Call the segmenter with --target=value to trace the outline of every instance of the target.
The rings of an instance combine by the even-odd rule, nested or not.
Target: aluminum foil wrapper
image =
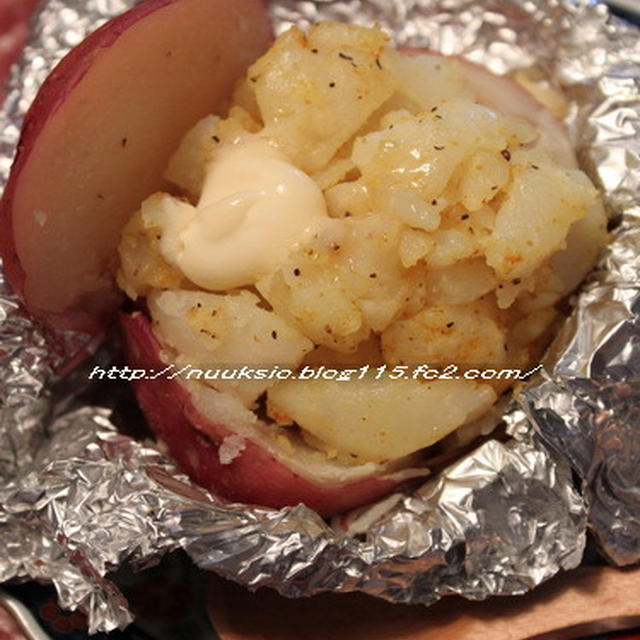
[[[196,563],[254,588],[268,585],[291,597],[321,592],[359,590],[396,602],[431,603],[447,593],[473,598],[523,593],[561,570],[580,564],[587,529],[591,529],[607,557],[619,566],[640,561],[640,333],[638,281],[640,262],[640,161],[640,41],[637,30],[610,17],[603,5],[517,0],[476,3],[460,0],[348,0],[336,2],[277,0],[269,6],[278,30],[326,18],[384,25],[398,42],[464,55],[499,72],[536,64],[562,85],[574,103],[570,127],[583,164],[604,191],[612,215],[620,219],[604,260],[576,302],[576,311],[552,347],[543,374],[525,389],[504,415],[513,437],[507,444],[491,440],[410,495],[394,495],[337,523],[347,522],[350,536],[302,506],[277,510],[224,503],[190,483],[159,450],[116,430],[120,394],[87,386],[87,369],[76,367],[70,377],[60,376],[69,358],[91,351],[95,363],[106,364],[112,355],[78,334],[52,334],[35,325],[0,281],[0,580],[31,578],[55,583],[63,607],[87,610],[91,631],[123,627],[132,619],[124,599],[108,574],[126,561],[143,567],[169,550],[183,547]],[[103,21],[136,4],[131,0],[45,0],[33,20],[31,40],[12,76],[1,124],[0,181],[5,182],[23,114],[43,79],[63,54]]]

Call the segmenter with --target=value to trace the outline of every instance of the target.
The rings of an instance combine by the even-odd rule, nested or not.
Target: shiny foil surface
[[[640,260],[640,105],[640,38],[637,30],[609,16],[604,6],[585,2],[370,0],[299,2],[279,0],[269,5],[277,30],[326,18],[383,25],[398,42],[467,56],[500,73],[535,64],[560,83],[572,102],[570,129],[583,166],[602,189],[616,225],[606,255],[576,301],[576,310],[551,348],[543,373],[520,394],[504,416],[513,439],[506,443],[491,440],[410,495],[394,495],[373,506],[328,523],[303,506],[276,510],[224,503],[189,482],[156,447],[123,434],[115,426],[135,419],[120,409],[131,401],[124,390],[108,392],[87,383],[88,366],[110,362],[112,347],[91,344],[84,335],[47,333],[33,323],[0,280],[0,580],[35,578],[55,583],[63,607],[87,610],[91,632],[125,626],[132,619],[125,600],[107,574],[126,561],[142,567],[170,549],[184,548],[197,564],[252,587],[268,585],[291,597],[326,591],[360,590],[395,602],[430,603],[449,593],[477,599],[497,594],[519,594],[581,561],[588,527],[611,562],[624,565],[640,561],[640,333],[638,279]],[[5,184],[24,112],[48,72],[67,51],[101,23],[135,4],[130,0],[45,0],[33,20],[31,39],[21,63],[15,68],[0,124],[0,182]],[[60,375],[71,357],[89,351],[94,356],[68,378]]]

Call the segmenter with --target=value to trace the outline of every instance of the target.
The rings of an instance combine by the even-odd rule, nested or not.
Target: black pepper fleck
[[[455,322],[451,321],[450,323],[449,321],[446,325],[447,328],[450,328],[454,326]]]
[[[332,82],[329,83],[329,87],[332,88],[334,88],[336,85],[336,83],[332,81]]]
[[[342,52],[339,52],[338,55],[340,58],[351,61],[353,60],[353,57],[346,54]]]
[[[469,214],[464,213],[466,214],[461,215],[461,220],[467,220],[469,218]]]
[[[505,148],[500,152],[503,157],[506,161],[510,161],[511,159],[511,155],[508,149]]]
[[[220,143],[220,139],[217,135],[213,135],[211,139],[217,143]]]
[[[434,145],[433,147],[436,151],[440,151],[444,149],[446,147],[444,146]]]
[[[382,70],[382,66],[380,61],[377,57],[375,62],[376,62],[377,67],[381,70]]]
[[[299,268],[295,268],[293,271],[294,276],[300,276],[301,271],[300,270]]]
[[[277,339],[277,333],[274,329],[271,333],[271,337],[275,340]]]

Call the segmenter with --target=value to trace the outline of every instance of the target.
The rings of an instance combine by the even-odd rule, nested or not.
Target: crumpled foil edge
[[[553,348],[544,375],[521,393],[505,417],[514,439],[507,443],[490,441],[412,494],[391,496],[366,529],[365,539],[343,535],[303,506],[274,510],[223,503],[190,483],[159,450],[117,432],[111,407],[74,405],[74,399],[51,390],[64,354],[88,348],[83,336],[46,333],[25,316],[3,282],[0,300],[0,371],[2,410],[0,417],[0,473],[7,482],[0,489],[0,536],[6,552],[0,556],[0,580],[29,577],[55,583],[63,607],[87,610],[91,632],[125,626],[132,619],[125,600],[106,575],[125,561],[142,566],[173,548],[184,547],[196,563],[255,588],[268,585],[291,597],[326,591],[360,590],[396,602],[431,602],[452,592],[473,599],[524,592],[563,569],[575,568],[582,558],[587,522],[608,557],[617,564],[638,563],[640,510],[638,398],[638,224],[638,87],[640,52],[636,30],[608,17],[602,5],[550,2],[541,7],[521,1],[484,3],[395,0],[302,3],[283,0],[269,6],[278,29],[326,18],[382,23],[400,43],[463,54],[501,73],[523,64],[539,63],[566,87],[578,103],[571,124],[583,163],[602,186],[610,206],[624,217],[601,267],[577,302],[577,309]],[[0,181],[5,181],[22,117],[41,82],[64,51],[81,40],[95,25],[135,4],[126,0],[47,0],[35,18],[32,39],[13,75],[4,109],[0,147]],[[573,489],[572,471],[582,480],[582,495]]]

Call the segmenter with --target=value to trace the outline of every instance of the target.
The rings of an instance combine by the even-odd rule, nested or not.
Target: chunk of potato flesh
[[[243,379],[224,380],[197,374],[196,369],[203,370],[221,368],[238,371],[244,366],[274,369],[274,365],[296,367],[313,348],[313,344],[277,315],[258,306],[259,297],[245,290],[236,295],[222,295],[192,291],[174,291],[156,292],[148,297],[149,308],[154,322],[154,330],[166,344],[179,352],[179,365],[184,366],[189,365],[193,373],[189,374],[192,379],[200,379],[219,390],[235,391],[248,406],[273,383],[269,380]]]
[[[421,381],[412,379],[391,380],[387,375],[376,380],[374,375],[358,380],[345,381],[325,380],[296,380],[279,382],[269,390],[269,404],[280,413],[287,415],[318,440],[329,451],[378,462],[400,458],[436,442],[458,427],[487,411],[496,400],[496,394],[490,386],[464,380]]]

